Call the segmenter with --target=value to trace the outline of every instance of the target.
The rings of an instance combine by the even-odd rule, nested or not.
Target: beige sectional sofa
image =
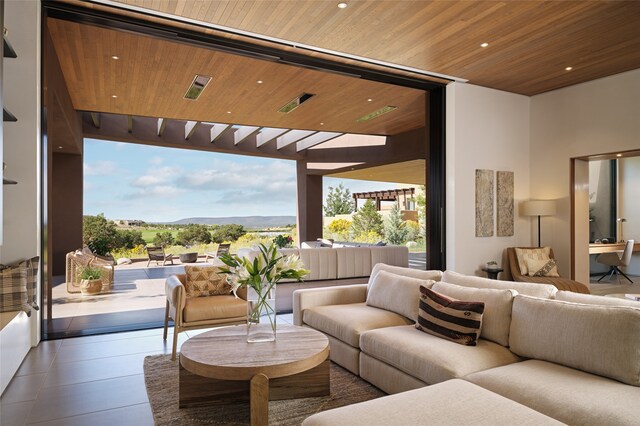
[[[378,263],[382,263],[404,267],[408,267],[408,248],[404,246],[389,246],[327,248],[290,248],[278,250],[285,255],[298,255],[305,266],[311,272],[301,283],[283,281],[276,286],[276,308],[278,312],[291,312],[293,292],[299,289],[350,285],[348,284],[366,283],[372,271],[372,267]],[[259,250],[246,248],[238,250],[238,255],[252,259],[259,255]]]
[[[640,303],[631,301],[559,291],[552,285],[499,281],[466,276],[449,271],[417,271],[378,264],[374,267],[368,284],[326,289],[301,290],[294,293],[294,324],[312,327],[326,333],[330,342],[332,360],[385,391],[395,395],[364,403],[368,413],[384,412],[389,403],[395,406],[421,399],[442,398],[441,392],[451,392],[474,406],[490,392],[516,403],[511,405],[498,398],[494,404],[479,404],[478,415],[504,412],[525,418],[535,411],[543,416],[532,423],[555,420],[571,424],[638,424],[640,417]],[[464,346],[415,329],[418,299],[416,290],[421,284],[430,286],[433,291],[461,300],[485,301],[482,330],[476,346]],[[304,424],[386,424],[374,415],[363,417],[370,420],[361,423],[363,409],[358,405],[340,409],[338,418],[331,411],[313,416]],[[440,423],[451,410],[428,410],[431,404],[414,404],[415,409],[435,423]],[[420,415],[394,409],[395,424],[418,424]],[[483,390],[461,385],[460,381],[471,382]]]

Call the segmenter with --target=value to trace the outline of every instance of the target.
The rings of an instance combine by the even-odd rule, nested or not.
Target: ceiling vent
[[[208,84],[212,78],[210,76],[196,75],[184,96],[185,99],[192,100],[197,100]]]
[[[387,105],[377,110],[359,118],[355,121],[359,122],[363,122],[371,120],[396,109],[397,109],[397,106],[391,106]]]
[[[282,113],[288,113],[296,109],[302,104],[314,96],[316,94],[303,93],[292,100],[279,109],[278,111]]]

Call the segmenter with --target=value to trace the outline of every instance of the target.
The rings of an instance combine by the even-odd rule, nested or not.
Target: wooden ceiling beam
[[[291,131],[291,129],[272,128],[264,127],[260,131],[260,132],[257,136],[257,148],[262,146]]]
[[[231,127],[230,126],[229,124],[209,123],[207,124],[212,124],[212,127],[210,129],[210,143],[212,143],[216,141],[221,135],[224,131]]]
[[[278,151],[279,150],[303,139],[313,134],[317,133],[317,131],[303,130],[292,130],[277,138],[276,143]]]
[[[296,148],[297,152],[303,151],[312,147],[336,138],[340,136],[344,135],[344,133],[329,132],[319,132],[305,138],[301,140],[296,143]]]
[[[198,128],[201,122],[197,121],[187,121],[185,124],[184,139],[187,140],[191,137]]]
[[[161,137],[164,131],[166,124],[166,119],[162,118],[158,118],[157,131],[157,136]]]
[[[92,112],[90,113],[93,124],[96,128],[100,128],[100,114],[96,112]]]
[[[249,137],[256,134],[260,131],[260,127],[252,126],[240,126],[234,133],[234,144],[237,145],[244,141]]]

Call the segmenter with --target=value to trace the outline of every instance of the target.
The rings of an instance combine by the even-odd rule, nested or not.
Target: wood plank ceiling
[[[425,91],[386,84],[353,77],[256,59],[122,31],[48,18],[47,22],[74,108],[85,111],[263,127],[360,134],[393,135],[425,126]],[[183,99],[184,95],[196,74],[211,76],[212,80],[197,101]],[[282,113],[277,110],[304,92],[316,95],[290,113]],[[398,109],[367,121],[356,120],[387,105],[394,106]]]
[[[640,1],[396,1],[350,0],[345,9],[337,9],[337,1],[298,0],[294,1],[251,1],[229,0],[207,1],[178,0],[174,1],[115,0],[110,4],[119,3],[199,21],[349,54],[466,79],[475,84],[527,95],[533,95],[633,69],[640,68]],[[483,49],[480,45],[486,41],[489,45]]]
[[[362,180],[370,180],[394,183],[401,183],[419,185],[426,185],[426,160],[422,159],[417,159],[404,162],[340,172],[327,174],[328,177]]]

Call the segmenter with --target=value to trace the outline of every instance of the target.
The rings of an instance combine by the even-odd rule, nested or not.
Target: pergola
[[[415,188],[400,188],[388,190],[352,193],[356,210],[357,210],[357,201],[360,199],[370,199],[374,200],[377,210],[381,210],[381,201],[393,201],[398,203],[399,207],[405,210],[411,210],[410,202],[413,198],[415,194]]]

